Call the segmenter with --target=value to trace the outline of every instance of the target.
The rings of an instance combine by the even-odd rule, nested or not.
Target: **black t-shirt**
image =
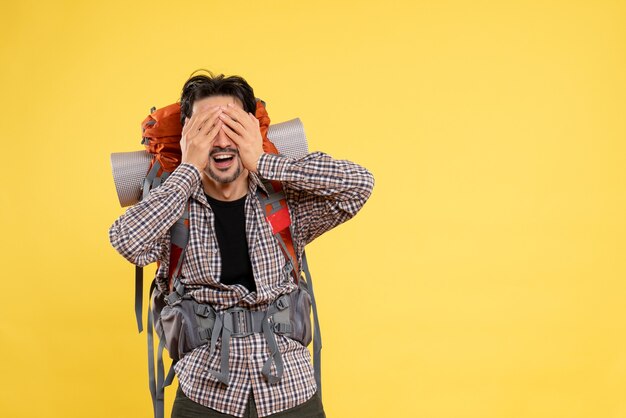
[[[230,285],[237,284],[241,284],[251,291],[256,291],[256,285],[254,279],[248,250],[248,246],[245,227],[245,204],[246,196],[234,201],[222,201],[212,198],[205,194],[214,214],[215,226],[215,231],[220,251],[222,266],[222,271],[220,279],[221,283]]]

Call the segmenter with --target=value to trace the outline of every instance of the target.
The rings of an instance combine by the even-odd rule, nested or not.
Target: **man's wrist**
[[[198,171],[200,173],[202,172],[204,168],[197,162],[189,160],[182,160],[180,165],[185,164],[195,167]]]
[[[256,174],[258,174],[258,171],[259,163],[261,159],[265,154],[263,151],[256,159],[251,171]]]

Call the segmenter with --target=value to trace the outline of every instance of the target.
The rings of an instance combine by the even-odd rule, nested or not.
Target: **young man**
[[[257,187],[263,188],[260,178],[281,181],[291,214],[294,247],[300,263],[304,246],[320,235],[354,216],[370,196],[374,182],[372,174],[357,164],[343,160],[336,160],[321,152],[314,152],[296,160],[263,152],[261,131],[255,115],[256,103],[253,89],[240,77],[198,75],[191,78],[184,85],[181,98],[181,119],[183,126],[181,142],[182,163],[161,186],[115,221],[109,232],[111,244],[129,261],[141,266],[160,260],[156,281],[162,291],[166,291],[169,244],[169,228],[179,219],[189,203],[189,239],[181,271],[185,291],[200,303],[208,303],[219,313],[236,306],[252,311],[263,311],[280,296],[296,290],[292,276],[285,272],[286,259],[272,232],[256,194]],[[224,364],[218,344],[212,352],[208,345],[199,346],[175,364],[179,385],[171,417],[222,417],[226,416],[325,417],[317,389],[308,349],[300,343],[281,334],[274,335],[284,365],[282,373],[272,366],[273,380],[262,370],[271,352],[263,332],[230,339],[226,376],[217,372]]]

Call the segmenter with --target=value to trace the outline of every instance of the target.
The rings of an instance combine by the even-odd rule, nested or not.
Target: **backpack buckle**
[[[231,329],[231,337],[244,337],[252,334],[253,330],[252,319],[250,311],[246,309],[237,307],[234,307],[227,310],[224,319],[224,324],[226,327]]]
[[[291,332],[292,331],[292,327],[290,323],[287,323],[277,322],[272,324],[273,331],[276,333],[281,334],[286,334]]]
[[[167,295],[164,298],[166,302],[169,306],[172,306],[180,300],[183,298],[176,292],[172,292]]]
[[[205,304],[197,304],[194,309],[196,314],[202,317],[207,318],[209,317],[211,313],[211,309],[209,305]]]
[[[285,265],[283,267],[283,272],[286,277],[291,277],[293,270],[294,272],[294,268],[293,264],[290,259],[289,259]]]
[[[277,308],[281,311],[289,307],[290,305],[289,295],[282,295],[278,300],[277,298],[276,304]]]

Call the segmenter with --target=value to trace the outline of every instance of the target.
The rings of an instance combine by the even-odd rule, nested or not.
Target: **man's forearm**
[[[298,239],[305,245],[320,235],[355,216],[371,195],[374,184],[374,177],[367,169],[355,163],[344,160],[335,160],[328,155],[320,152],[315,152],[296,160],[269,154],[264,155],[259,159],[258,168],[258,174],[266,179],[281,181],[287,189],[288,196],[291,195],[295,203],[292,207],[294,214],[293,220],[298,226]]]
[[[258,161],[258,174],[262,177],[269,180],[277,180],[286,184],[291,188],[322,196],[332,196],[334,200],[367,199],[371,193],[374,182],[373,175],[365,168],[355,163],[345,160],[337,160],[322,152],[315,152],[298,159],[291,159],[286,157],[269,154],[264,154]]]

